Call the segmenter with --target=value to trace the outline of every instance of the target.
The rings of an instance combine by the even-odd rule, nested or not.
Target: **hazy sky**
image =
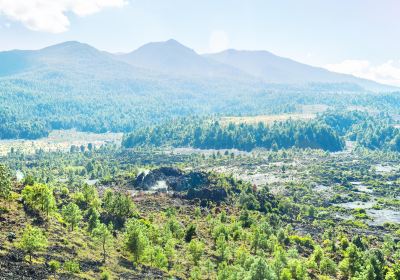
[[[0,0],[0,50],[17,49],[33,49],[68,40],[75,40],[88,43],[100,49],[115,52],[130,51],[150,41],[159,41],[173,38],[201,53],[218,51],[228,48],[265,50],[309,64],[326,67],[332,70],[349,73],[383,82],[400,85],[400,0],[278,0],[144,0]]]

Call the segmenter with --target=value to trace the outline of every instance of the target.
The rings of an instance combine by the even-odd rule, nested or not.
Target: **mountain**
[[[131,53],[115,56],[119,59],[134,66],[174,76],[213,78],[223,78],[242,79],[246,77],[250,79],[254,78],[237,69],[226,64],[220,63],[212,59],[199,55],[193,50],[172,39],[164,42],[154,42],[146,44]]]
[[[234,67],[263,80],[268,83],[289,84],[325,83],[342,83],[355,84],[372,91],[385,91],[398,90],[397,88],[377,83],[373,81],[355,77],[351,75],[341,74],[329,71],[325,69],[308,65],[286,58],[278,56],[266,51],[242,51],[230,49],[216,54],[207,54],[203,56],[219,62]]]
[[[226,84],[230,86],[236,83],[254,84],[258,86],[262,84],[304,85],[312,83],[331,84],[350,84],[359,86],[371,91],[391,91],[399,89],[349,75],[331,72],[325,69],[311,66],[286,58],[280,57],[266,51],[248,51],[228,50],[215,54],[199,55],[193,50],[172,39],[167,41],[149,43],[130,53],[117,55],[98,50],[90,45],[74,41],[65,42],[38,50],[17,50],[0,52],[0,77],[30,73],[33,79],[37,76],[62,76],[72,79],[94,79],[100,82],[126,80],[130,83],[155,81],[165,84],[168,88],[172,78],[174,86],[190,82],[203,83],[217,82]]]
[[[17,50],[0,52],[0,77],[5,76],[30,73],[34,75],[45,72],[55,72],[61,75],[80,74],[80,75],[103,78],[109,78],[125,76],[131,77],[134,74],[139,75],[139,73],[147,72],[115,59],[113,55],[100,51],[89,45],[73,41],[69,41],[37,50]]]
[[[203,56],[173,40],[164,42],[150,43],[129,54],[113,54],[99,50],[87,44],[71,41],[36,50],[17,50],[0,52],[0,139],[11,138],[38,138],[55,129],[69,129],[73,128],[84,131],[101,132],[111,131],[120,132],[130,132],[141,127],[170,121],[174,118],[193,116],[226,115],[234,116],[275,114],[296,112],[301,109],[298,105],[327,105],[331,107],[347,105],[370,106],[391,106],[400,102],[394,94],[389,98],[366,91],[362,87],[369,89],[385,89],[390,88],[376,83],[302,64],[264,52],[247,52],[229,51],[217,54]]]

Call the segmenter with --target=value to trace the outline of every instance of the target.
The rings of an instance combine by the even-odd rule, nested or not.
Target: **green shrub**
[[[62,196],[66,197],[66,195],[67,197],[69,193],[69,189],[66,187],[62,187],[60,190]]]
[[[336,275],[337,267],[334,261],[326,257],[325,257],[321,260],[320,265],[320,270],[322,274],[327,275],[335,276]]]
[[[111,276],[110,272],[106,271],[103,271],[101,274],[100,279],[103,280],[108,280],[112,279]]]
[[[51,260],[49,263],[50,270],[53,272],[56,272],[61,266],[59,262],[55,260]]]
[[[64,263],[64,269],[69,272],[72,273],[78,273],[80,272],[80,268],[79,263],[76,262],[71,260],[72,261],[68,261]]]
[[[292,235],[288,237],[292,244],[295,244],[303,246],[308,248],[312,248],[314,247],[314,243],[311,237],[309,236],[302,237],[302,236],[295,235]]]

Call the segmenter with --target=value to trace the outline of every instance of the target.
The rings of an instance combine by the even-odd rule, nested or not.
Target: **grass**
[[[272,123],[276,121],[283,121],[291,119],[296,120],[307,120],[314,119],[318,113],[322,113],[329,109],[329,106],[322,104],[316,104],[312,105],[301,105],[297,106],[297,110],[299,113],[278,114],[274,115],[268,115],[246,116],[240,116],[222,117],[220,122],[224,124],[233,123],[237,124],[241,123],[252,124],[257,124],[260,122],[267,124]]]
[[[267,124],[274,123],[272,122],[279,121],[285,121],[290,119],[295,120],[310,120],[315,118],[317,114],[303,113],[298,113],[294,114],[290,114],[268,115],[249,116],[235,117],[222,117],[221,119],[221,123],[226,125],[230,123],[238,124],[242,123],[251,124],[257,124],[261,122]]]
[[[57,130],[51,132],[47,138],[38,139],[36,140],[24,140],[20,139],[14,140],[0,140],[0,156],[3,156],[10,152],[11,148],[17,151],[18,150],[26,154],[33,154],[36,150],[51,151],[68,151],[72,145],[79,147],[82,145],[86,146],[90,143],[97,147],[110,142],[119,145],[122,140],[122,133],[107,133],[99,134],[95,133],[81,132],[74,130]]]

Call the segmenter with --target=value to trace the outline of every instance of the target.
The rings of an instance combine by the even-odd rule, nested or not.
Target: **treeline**
[[[154,127],[148,127],[137,131],[125,136],[123,140],[123,146],[127,148],[146,145],[157,146],[161,146],[168,145],[176,147],[188,146],[197,148],[208,149],[230,149],[234,148],[239,150],[250,151],[255,148],[264,148],[274,150],[293,147],[319,149],[330,151],[339,151],[343,149],[344,143],[335,131],[328,126],[320,122],[316,121],[307,122],[290,120],[283,122],[276,122],[270,125],[262,123],[257,125],[245,124],[237,124],[231,123],[223,125],[217,121],[205,121],[189,119],[185,119],[179,120]]]
[[[358,146],[374,150],[381,150],[400,151],[400,130],[390,115],[386,113],[372,114],[360,111],[346,111],[342,112],[330,111],[309,122],[292,120],[268,124],[260,123],[256,125],[252,124],[222,124],[215,120],[187,118],[177,120],[156,126],[145,127],[125,136],[122,144],[126,148],[142,146],[157,146],[190,147],[205,149],[230,149],[234,148],[239,150],[250,151],[255,148],[263,148],[273,150],[291,148],[305,148],[320,149],[328,151],[341,151],[344,147],[344,140],[354,141]]]
[[[400,131],[398,128],[391,125],[379,122],[363,122],[357,126],[357,130],[353,131],[351,137],[356,140],[358,144],[364,147],[374,150],[390,150],[400,152]]]
[[[321,116],[321,120],[327,124],[340,135],[344,136],[348,139],[356,142],[358,146],[364,147],[373,150],[383,150],[400,151],[400,129],[394,124],[396,123],[388,113],[381,113],[374,115],[369,114],[365,112],[355,111],[350,112],[338,113],[329,113]]]

